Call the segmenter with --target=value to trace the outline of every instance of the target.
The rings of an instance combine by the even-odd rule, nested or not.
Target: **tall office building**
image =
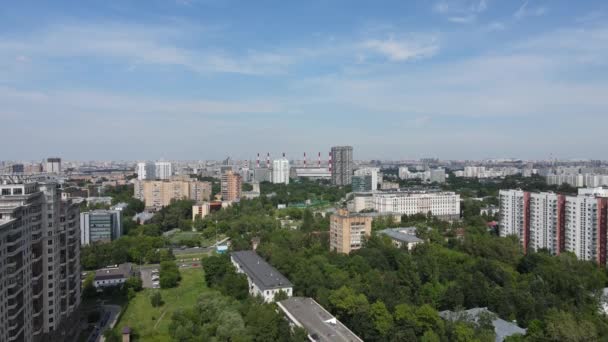
[[[602,196],[598,193],[581,191],[578,196],[566,196],[549,192],[539,193],[532,193],[519,190],[501,190],[499,194],[500,210],[500,219],[499,232],[501,236],[514,235],[518,237],[524,251],[543,249],[547,249],[554,254],[559,254],[564,251],[573,252],[579,259],[594,261],[600,265],[606,266],[606,257],[608,218],[608,198]]]
[[[331,159],[330,163],[332,180],[332,184],[340,186],[349,185],[352,183],[353,167],[353,146],[336,146],[331,148],[330,155]]]
[[[358,214],[353,214],[344,209],[340,209],[336,213],[331,215],[330,220],[330,250],[339,253],[349,254],[352,250],[356,250],[361,248],[365,238],[370,236],[372,225],[373,216]]]
[[[198,203],[209,200],[211,196],[212,186],[210,182],[203,182],[185,177],[175,177],[171,180],[138,180],[134,182],[134,197],[144,202],[146,207],[152,209],[159,209],[170,204],[172,200],[191,199]]]
[[[80,303],[80,275],[79,206],[68,201],[62,201],[59,187],[54,183],[31,183],[22,180],[4,179],[0,184],[0,280],[0,341],[38,341],[45,340],[58,341],[65,340],[68,333],[78,328],[78,307]]]
[[[357,170],[355,170],[354,175],[357,176],[370,176],[370,184],[369,189],[365,190],[367,191],[376,190],[378,186],[379,182],[379,177],[378,177],[380,170],[379,168],[371,167],[367,167],[365,168],[361,168]]]
[[[160,180],[164,180],[171,179],[169,178],[173,175],[172,164],[169,162],[156,162],[155,165],[155,178]]]
[[[240,200],[241,194],[241,190],[242,180],[240,175],[229,170],[222,174],[221,179],[221,193],[223,201],[236,201]]]
[[[371,192],[373,187],[372,184],[373,184],[372,177],[373,176],[367,175],[362,176],[356,175],[352,177],[352,191],[355,192]]]
[[[289,184],[289,177],[290,169],[289,160],[285,158],[280,158],[282,159],[273,160],[272,183],[276,183]]]
[[[93,243],[103,243],[110,242],[118,238],[122,235],[121,216],[121,211],[117,210],[93,210],[95,211],[85,212],[80,214],[81,245],[87,245]]]
[[[56,157],[52,158],[47,158],[45,168],[45,172],[50,173],[61,173],[61,158],[57,158]]]
[[[138,166],[137,167],[136,172],[138,176],[137,180],[154,180],[156,177],[156,166],[154,163],[150,162],[141,162],[136,165]]]

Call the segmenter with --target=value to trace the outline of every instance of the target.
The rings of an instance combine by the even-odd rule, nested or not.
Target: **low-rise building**
[[[313,299],[304,297],[292,297],[277,303],[278,307],[283,311],[291,324],[304,329],[307,333],[310,341],[323,342],[362,342],[363,340],[356,335]]]
[[[238,273],[243,273],[247,276],[249,287],[249,293],[253,296],[260,296],[266,302],[274,302],[275,296],[283,291],[288,297],[292,297],[293,286],[289,280],[268,263],[254,251],[239,251],[231,253],[231,260]]]
[[[132,264],[128,263],[116,265],[97,270],[95,274],[94,282],[94,286],[98,289],[104,288],[108,287],[119,286],[126,282],[129,278],[135,274]]]
[[[457,321],[462,320],[476,323],[482,315],[489,315],[492,319],[492,325],[494,326],[495,336],[495,342],[503,342],[507,337],[518,334],[525,335],[527,331],[513,323],[504,320],[500,318],[494,313],[485,308],[473,308],[473,309],[457,312],[447,310],[445,311],[439,312],[440,317],[448,321]]]
[[[382,230],[377,232],[390,238],[394,245],[399,248],[405,247],[409,250],[413,249],[416,245],[424,243],[424,241],[416,236],[416,227],[402,227],[398,228],[391,228]]]

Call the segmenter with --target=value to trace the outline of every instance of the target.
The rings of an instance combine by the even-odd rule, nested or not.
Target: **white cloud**
[[[438,2],[433,6],[433,10],[436,12],[446,16],[448,21],[459,24],[466,24],[474,22],[477,20],[478,15],[485,11],[488,8],[486,0],[453,0],[449,2],[447,0],[443,0]]]
[[[506,29],[507,27],[504,23],[496,21],[494,22],[493,22],[488,25],[487,24],[486,30],[491,32],[498,31],[502,31]]]
[[[455,23],[459,23],[464,24],[473,22],[477,18],[473,15],[469,15],[467,16],[460,16],[450,17],[447,19],[451,22]]]
[[[204,50],[183,47],[181,42],[202,33],[202,28],[190,26],[182,27],[178,25],[171,27],[145,26],[110,23],[88,24],[75,24],[51,26],[43,31],[38,31],[26,37],[0,40],[0,56],[7,54],[35,56],[46,58],[80,57],[113,59],[128,65],[161,65],[180,66],[199,73],[220,72],[224,73],[259,74],[275,74],[285,72],[287,66],[293,62],[292,56],[275,52],[246,51],[246,53],[234,54],[212,49]]]
[[[522,19],[525,17],[532,17],[532,16],[536,17],[541,16],[545,14],[547,10],[545,7],[541,7],[529,8],[528,6],[530,1],[526,0],[518,9],[514,14],[515,19]]]
[[[391,37],[387,39],[371,39],[364,42],[362,47],[382,55],[392,61],[405,61],[426,58],[434,56],[439,50],[439,46],[438,39],[434,36],[425,37],[415,37],[399,39],[395,39]]]

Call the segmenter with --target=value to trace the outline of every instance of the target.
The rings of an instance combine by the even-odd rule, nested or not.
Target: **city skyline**
[[[4,151],[2,159],[38,159],[59,153],[66,159],[186,159],[197,158],[220,159],[230,154],[241,160],[243,147],[299,154],[303,151],[327,151],[329,146],[348,144],[356,148],[356,159],[411,159],[430,156],[446,159],[473,159],[511,157],[527,159],[572,158],[602,159],[608,141],[599,138],[608,122],[607,73],[608,42],[607,7],[602,2],[522,1],[465,0],[368,3],[321,2],[292,3],[276,2],[271,6],[225,0],[158,0],[145,3],[114,1],[86,4],[63,1],[48,3],[21,1],[0,12],[0,94],[3,137],[8,141],[20,141],[16,148]],[[223,146],[200,152],[201,144],[217,143]]]

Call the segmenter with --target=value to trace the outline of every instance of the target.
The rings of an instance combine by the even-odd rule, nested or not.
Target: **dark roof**
[[[394,228],[386,229],[379,231],[379,233],[387,236],[394,240],[407,243],[420,243],[424,241],[415,235],[416,227],[408,227],[406,228]]]
[[[507,337],[516,334],[526,335],[526,329],[521,328],[515,324],[504,320],[500,318],[494,313],[485,308],[475,308],[467,310],[458,312],[448,311],[450,310],[439,312],[439,315],[444,319],[452,321],[463,320],[471,322],[476,322],[480,315],[484,313],[491,314],[494,318],[492,321],[496,335],[495,342],[502,342]]]
[[[109,267],[102,269],[97,270],[95,273],[95,280],[101,280],[116,279],[127,278],[131,276],[133,272],[132,268],[132,264],[128,263],[124,263],[114,267]]]
[[[315,301],[311,298],[297,297],[292,297],[285,300],[278,302],[278,306],[285,312],[289,319],[299,326],[303,327],[314,340],[320,342],[361,342],[363,341]]]
[[[241,269],[257,286],[261,290],[290,287],[293,286],[290,281],[262,258],[253,251],[239,251],[231,253],[231,255],[234,261],[239,264]]]

